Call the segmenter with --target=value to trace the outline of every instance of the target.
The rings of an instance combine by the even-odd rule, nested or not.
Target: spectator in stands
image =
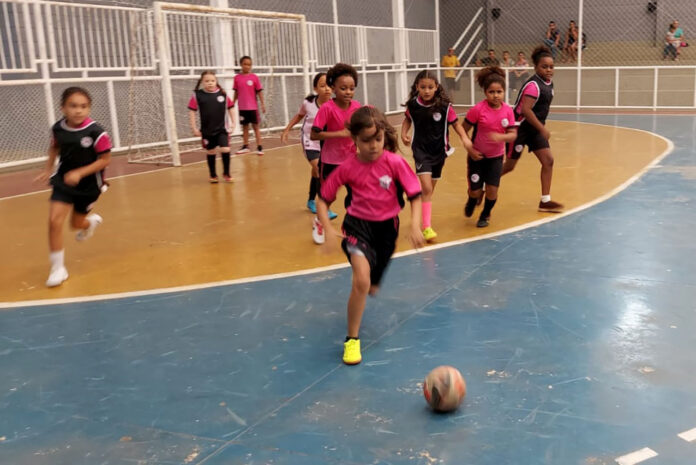
[[[680,49],[683,47],[689,46],[688,45],[685,38],[684,33],[681,27],[679,27],[679,21],[675,19],[671,24],[675,26],[674,38],[679,40],[679,45],[677,48],[677,55],[681,54],[680,53]]]
[[[501,62],[502,67],[513,67],[515,66],[515,62],[511,57],[509,51],[505,50],[504,52],[503,50],[503,55],[502,64]]]
[[[442,57],[441,64],[442,68],[453,68],[460,67],[461,65],[459,58],[455,55],[453,46],[448,49],[448,54]],[[456,88],[456,71],[453,69],[448,69],[444,71],[445,87],[447,93],[451,98]]]
[[[488,52],[487,56],[480,60],[481,66],[485,67],[490,66],[500,66],[500,62],[497,58],[494,49],[489,49]]]
[[[669,54],[674,61],[678,60],[677,55],[681,40],[675,37],[676,27],[673,22],[669,27],[669,29],[665,37],[665,46],[663,52],[663,61]]]
[[[517,60],[514,65],[517,69],[513,72],[510,85],[511,93],[512,91],[516,92],[524,82],[528,79],[529,75],[528,70],[524,68],[529,66],[524,53],[525,52],[519,51]]]
[[[544,41],[545,45],[551,49],[554,61],[559,50],[560,38],[560,31],[557,29],[555,21],[550,21],[547,29],[546,34]]]
[[[563,48],[564,55],[562,59],[563,62],[569,62],[574,63],[577,59],[578,35],[579,32],[575,21],[571,20],[567,31]]]

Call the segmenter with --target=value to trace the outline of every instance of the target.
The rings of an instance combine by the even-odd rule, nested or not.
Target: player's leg
[[[62,200],[54,200],[56,190],[54,187],[54,194],[50,203],[49,210],[49,248],[50,252],[49,257],[51,265],[49,276],[46,282],[47,287],[53,287],[59,285],[68,278],[68,273],[64,263],[63,226],[66,219],[72,208],[72,204]]]

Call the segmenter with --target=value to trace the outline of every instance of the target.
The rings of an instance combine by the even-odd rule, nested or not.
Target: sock
[[[317,177],[311,177],[310,181],[309,198],[308,200],[314,200],[319,191],[319,178]]]
[[[467,206],[468,208],[472,208],[476,206],[478,199],[470,196],[467,201]]]
[[[422,202],[422,225],[424,229],[430,227],[431,225],[432,202]]]
[[[223,153],[221,154],[223,166],[223,175],[228,176],[230,175],[230,153]]]
[[[544,203],[551,201],[551,196],[550,194],[548,195],[542,195],[541,198],[541,202]]]
[[[481,216],[482,219],[486,219],[489,217],[494,206],[497,201],[497,199],[489,200],[491,199],[486,198],[484,203],[484,207],[482,211]]]
[[[50,252],[49,257],[51,265],[51,270],[59,268],[64,267],[64,249],[59,251],[54,252]]]
[[[347,342],[352,339],[357,340],[360,338],[356,337],[352,337],[346,336],[345,341],[346,342]]]
[[[258,145],[257,147],[257,151],[261,151],[263,150],[261,145]]]
[[[216,177],[215,159],[215,155],[208,154],[207,157],[207,162],[209,170],[210,175],[211,179],[212,177]]]

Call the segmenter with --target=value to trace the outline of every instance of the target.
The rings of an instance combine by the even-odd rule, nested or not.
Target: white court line
[[[341,269],[350,267],[349,263],[343,263],[311,269],[214,282],[147,290],[56,299],[50,299],[13,302],[0,302],[0,308],[16,308],[34,306],[54,305],[118,299],[131,297],[146,296],[195,290],[216,287],[256,282],[306,275]],[[646,133],[664,140],[668,145],[664,152],[657,157],[636,174],[606,194],[578,207],[559,214],[553,214],[545,218],[502,230],[479,236],[427,246],[417,250],[411,250],[399,252],[393,255],[394,258],[408,256],[424,252],[502,236],[549,223],[590,208],[616,195],[628,187],[656,165],[675,149],[672,141],[660,135],[646,130],[620,127],[624,129]],[[617,126],[596,123],[572,122],[571,123],[596,125],[616,128]]]
[[[659,454],[651,449],[647,447],[631,453],[617,458],[615,461],[620,465],[633,465],[655,457]]]
[[[688,442],[693,442],[696,438],[696,428],[691,429],[678,434],[678,437]]]

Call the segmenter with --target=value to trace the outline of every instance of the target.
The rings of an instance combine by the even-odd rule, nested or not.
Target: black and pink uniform
[[[352,254],[364,255],[370,264],[371,274],[371,283],[375,285],[379,284],[395,249],[399,226],[398,215],[404,205],[403,193],[411,200],[421,195],[421,188],[418,179],[404,158],[386,150],[377,160],[369,162],[362,161],[354,154],[337,167],[322,185],[320,197],[328,203],[334,202],[339,187],[345,185],[351,188],[352,195],[342,227],[345,237],[341,245],[349,261]]]
[[[449,144],[449,126],[457,121],[457,115],[452,105],[448,104],[440,108],[435,108],[431,105],[427,105],[417,96],[408,102],[405,116],[413,123],[413,136],[411,144],[417,174],[431,174],[432,179],[437,180],[441,178],[442,171],[446,158],[454,152],[454,148]]]
[[[528,79],[519,92],[514,105],[513,104],[516,119],[519,124],[518,134],[514,143],[509,145],[508,150],[508,157],[515,159],[519,159],[526,144],[529,151],[532,152],[539,149],[549,148],[549,142],[539,132],[539,131],[526,121],[522,111],[522,100],[525,98],[533,98],[535,101],[532,110],[539,121],[544,124],[549,113],[554,94],[553,82],[549,81],[545,81],[535,73],[533,76]]]
[[[214,92],[209,92],[203,89],[196,90],[191,97],[188,104],[188,109],[194,111],[199,111],[200,117],[203,149],[212,150],[218,147],[229,147],[229,136],[227,122],[227,110],[233,107],[233,101],[219,88]]]
[[[104,172],[102,171],[83,177],[76,186],[70,186],[64,183],[64,175],[70,171],[92,164],[102,155],[111,151],[112,145],[108,133],[92,119],[87,118],[80,127],[74,128],[67,125],[64,118],[53,124],[51,146],[59,149],[59,163],[57,169],[50,179],[53,190],[50,200],[73,204],[75,212],[85,214],[91,210],[92,205],[99,197],[104,181]]]

